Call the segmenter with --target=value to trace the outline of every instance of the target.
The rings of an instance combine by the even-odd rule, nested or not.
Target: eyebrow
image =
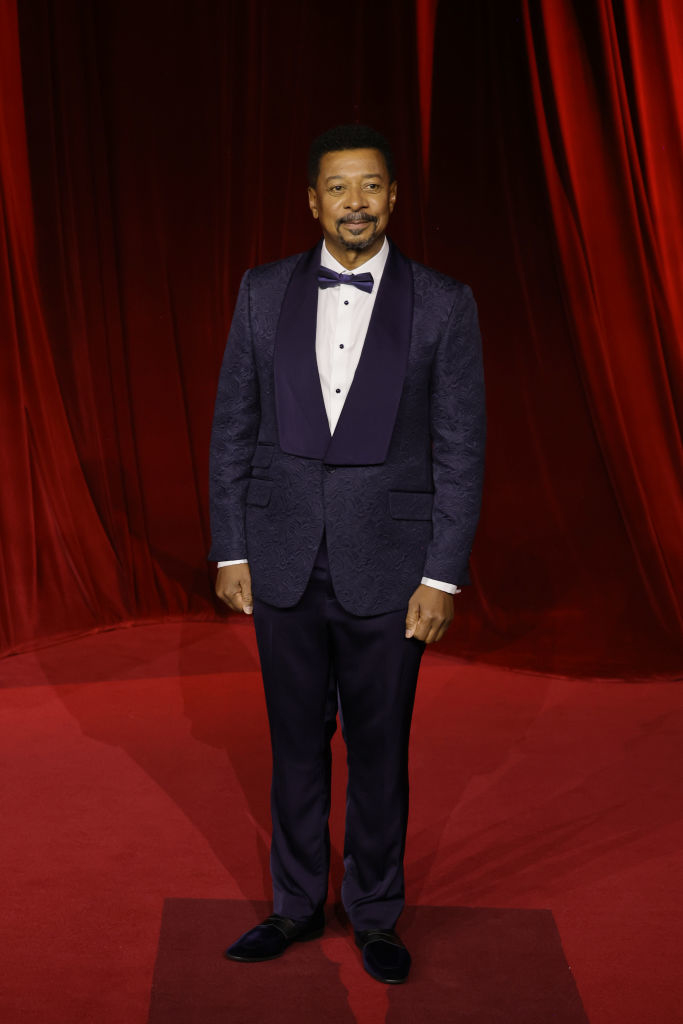
[[[363,179],[374,178],[380,178],[381,180],[382,175],[376,171],[371,173],[367,173],[361,176]],[[328,182],[339,179],[339,180],[343,180],[345,176],[341,175],[334,175],[326,177],[325,181]]]

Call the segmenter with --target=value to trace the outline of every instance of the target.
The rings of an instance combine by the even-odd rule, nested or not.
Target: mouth
[[[354,232],[364,230],[367,226],[375,223],[375,218],[365,216],[355,217],[349,216],[339,221],[340,227],[343,226]]]

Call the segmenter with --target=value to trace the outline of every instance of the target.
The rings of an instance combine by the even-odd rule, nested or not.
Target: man
[[[273,758],[271,867],[275,914],[240,938],[225,954],[235,961],[260,961],[279,956],[292,943],[322,935],[329,866],[330,742],[339,703],[348,753],[348,785],[342,899],[369,974],[393,984],[406,980],[412,959],[394,929],[404,904],[403,859],[408,813],[408,739],[419,664],[424,645],[441,639],[453,616],[453,595],[467,579],[468,558],[479,513],[485,425],[481,350],[475,305],[468,287],[406,259],[385,235],[397,195],[393,158],[386,140],[371,129],[354,124],[329,130],[313,142],[309,160],[308,205],[324,236],[314,250],[248,271],[243,278],[220,376],[211,447],[212,548],[209,557],[218,560],[217,595],[235,611],[253,612],[269,717]]]

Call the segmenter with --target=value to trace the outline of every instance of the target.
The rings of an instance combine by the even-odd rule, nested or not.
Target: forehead
[[[370,148],[365,149],[355,149],[332,151],[323,155],[320,162],[319,178],[324,181],[332,177],[350,178],[354,177],[377,176],[387,179],[388,175],[386,163],[383,155],[379,150]]]

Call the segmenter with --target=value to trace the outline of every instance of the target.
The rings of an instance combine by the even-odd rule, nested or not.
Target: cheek
[[[328,202],[324,206],[321,216],[330,221],[336,221],[341,215],[341,209],[340,204],[332,202]]]

